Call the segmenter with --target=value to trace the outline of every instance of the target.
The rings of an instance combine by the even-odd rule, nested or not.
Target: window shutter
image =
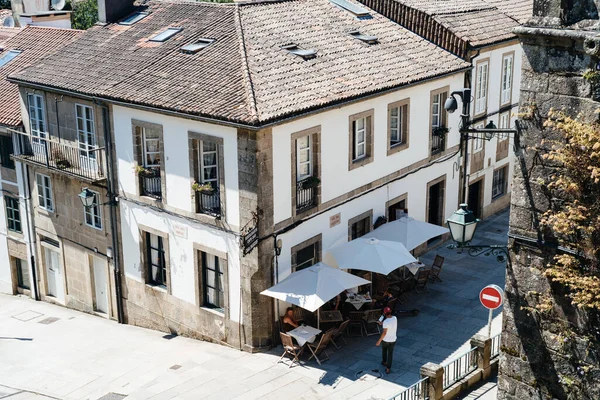
[[[440,95],[440,102],[439,106],[440,110],[440,115],[441,121],[440,126],[446,127],[447,125],[447,113],[444,107],[445,102],[448,98],[448,94],[449,93],[445,92]]]
[[[352,128],[351,126],[352,132],[352,145],[351,143],[352,159],[355,160],[356,158],[356,121],[352,121]]]
[[[401,112],[402,118],[402,128],[401,126],[402,132],[401,143],[406,143],[407,136],[408,130],[408,105],[403,105],[402,108]]]
[[[191,139],[192,151],[192,159],[193,167],[194,179],[196,182],[200,182],[201,178],[199,160],[199,155],[200,141],[195,139]]]
[[[369,116],[365,118],[365,125],[366,123],[365,132],[365,154],[366,158],[371,156],[371,152],[372,134],[372,130],[371,126],[372,122],[372,118],[373,117]]]

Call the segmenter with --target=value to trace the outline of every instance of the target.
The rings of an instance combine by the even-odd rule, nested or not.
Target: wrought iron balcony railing
[[[431,153],[431,155],[438,154],[446,150],[445,145],[446,147],[446,135],[448,131],[446,127],[437,127],[432,129]]]
[[[196,212],[213,216],[217,217],[221,217],[221,211],[220,194],[218,190],[212,191],[200,191],[196,192],[195,201],[196,199]]]
[[[106,179],[104,168],[104,159],[105,155],[104,148],[97,148],[81,147],[64,142],[60,142],[52,138],[46,138],[35,136],[22,132],[10,129],[9,131],[13,134],[14,152],[13,159],[33,165],[45,168],[68,175],[76,177],[89,182],[98,182]]]
[[[305,211],[316,206],[317,204],[318,182],[314,177],[310,177],[303,180],[297,182],[296,189],[296,208],[297,212]]]
[[[152,197],[156,199],[162,199],[162,186],[160,168],[147,168],[142,171],[138,173],[138,175],[140,182],[140,195],[145,196]]]

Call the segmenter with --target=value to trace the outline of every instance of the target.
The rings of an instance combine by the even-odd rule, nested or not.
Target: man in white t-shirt
[[[392,311],[389,307],[385,307],[383,311],[384,311],[385,318],[382,323],[383,331],[375,346],[382,346],[382,363],[386,368],[386,373],[390,374],[393,358],[393,354],[397,336],[397,321],[396,317],[392,315]]]

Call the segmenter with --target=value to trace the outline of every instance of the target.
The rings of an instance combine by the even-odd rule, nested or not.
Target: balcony
[[[201,191],[195,192],[196,210],[197,213],[205,214],[217,217],[221,217],[221,211],[220,194],[218,190],[212,191]]]
[[[441,153],[446,150],[446,135],[448,131],[448,128],[442,126],[436,127],[432,129],[431,152],[431,156]]]
[[[24,132],[8,129],[13,134],[14,144],[14,150],[13,159],[34,166],[46,168],[53,171],[74,177],[89,183],[94,183],[102,181],[106,179],[104,168],[104,148],[81,148],[71,144],[66,144],[71,142],[61,142],[54,140],[56,138],[44,138],[33,136]]]
[[[160,168],[146,168],[139,172],[138,172],[140,192],[140,196],[146,196],[151,197],[157,199],[162,199],[162,195],[161,174]]]
[[[297,182],[296,189],[296,212],[302,212],[311,209],[317,205],[317,201],[318,187],[319,181],[314,177],[309,177],[305,179]]]

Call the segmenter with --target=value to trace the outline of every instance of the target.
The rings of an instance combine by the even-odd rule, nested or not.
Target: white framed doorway
[[[47,295],[56,298],[59,302],[64,303],[65,299],[64,276],[64,272],[60,260],[60,253],[47,247],[44,247],[45,256],[44,261],[45,261],[47,284]]]
[[[106,261],[97,257],[92,257],[92,275],[93,303],[94,311],[105,314],[108,314],[109,307],[108,284],[108,270]]]

